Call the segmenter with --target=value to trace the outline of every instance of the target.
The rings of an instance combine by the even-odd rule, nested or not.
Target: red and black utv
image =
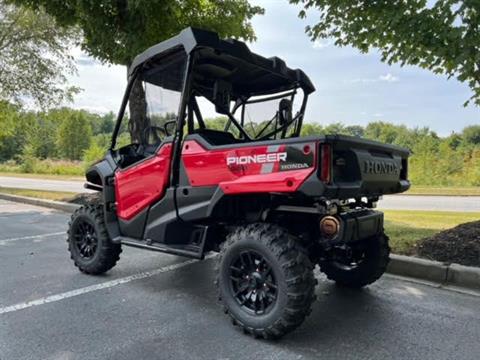
[[[407,177],[408,150],[398,147],[348,136],[300,136],[308,96],[315,88],[302,70],[288,68],[284,61],[276,57],[268,58],[252,53],[244,43],[236,40],[220,40],[216,33],[188,28],[178,35],[152,47],[136,57],[129,70],[129,81],[112,138],[112,144],[105,157],[86,172],[86,188],[98,190],[100,196],[73,213],[68,232],[69,251],[76,266],[87,274],[101,274],[116,265],[123,245],[200,259],[210,251],[218,252],[216,271],[216,284],[221,302],[234,323],[250,334],[267,338],[278,337],[298,327],[310,312],[316,281],[312,272],[316,264],[331,279],[344,286],[363,287],[382,277],[389,260],[388,238],[383,232],[383,213],[372,210],[381,195],[403,192],[409,188]],[[135,130],[136,135],[128,136],[125,130],[128,120]]]

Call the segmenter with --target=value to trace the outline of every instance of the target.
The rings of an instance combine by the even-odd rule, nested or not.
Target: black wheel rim
[[[89,221],[85,219],[78,219],[75,223],[73,229],[73,236],[74,244],[80,256],[86,260],[90,260],[94,257],[98,244],[98,240],[94,225]]]
[[[250,313],[258,315],[268,313],[275,304],[277,297],[277,283],[272,268],[267,259],[257,252],[252,250],[247,250],[241,252],[232,262],[229,268],[230,282],[234,298],[243,309]]]

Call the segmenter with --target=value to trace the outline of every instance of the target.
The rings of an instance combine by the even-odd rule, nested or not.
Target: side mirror
[[[215,109],[217,113],[226,115],[230,112],[231,92],[231,84],[227,82],[221,80],[217,80],[214,85],[213,94],[213,101],[215,105]]]

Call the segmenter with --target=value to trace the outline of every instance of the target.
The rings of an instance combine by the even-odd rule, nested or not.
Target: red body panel
[[[118,217],[125,220],[129,220],[140,212],[144,208],[163,196],[169,179],[170,168],[172,148],[172,144],[168,143],[163,145],[154,156],[130,167],[116,172],[115,175],[115,185],[117,212]]]
[[[305,168],[288,170],[280,169],[279,160],[267,163],[249,163],[241,165],[233,164],[227,165],[227,158],[231,157],[254,156],[279,153],[286,151],[287,145],[241,147],[229,149],[206,149],[194,140],[187,140],[183,146],[182,157],[191,186],[210,186],[219,185],[226,194],[254,193],[259,192],[294,192],[315,169],[316,160],[315,145],[304,143],[294,144],[298,147],[308,146],[307,150],[313,153],[313,164]]]

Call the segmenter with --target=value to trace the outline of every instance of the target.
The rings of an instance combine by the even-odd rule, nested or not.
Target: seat
[[[216,145],[216,146],[232,144],[242,142],[242,141],[235,138],[231,133],[223,131],[208,129],[196,129],[193,133],[197,134],[203,137],[206,141],[212,145]]]

